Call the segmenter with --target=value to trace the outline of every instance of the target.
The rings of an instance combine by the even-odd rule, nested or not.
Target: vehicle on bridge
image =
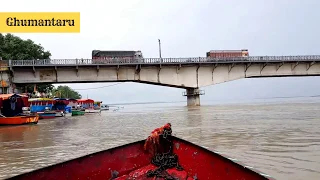
[[[226,60],[232,58],[232,59],[236,59],[238,58],[242,60],[247,58],[249,55],[248,49],[243,49],[241,50],[212,50],[206,53],[206,58],[207,56],[208,60]]]
[[[92,62],[93,64],[98,63],[96,64],[107,63],[130,63],[134,62],[139,63],[143,63],[143,56],[141,51],[109,51],[93,50],[92,53]]]

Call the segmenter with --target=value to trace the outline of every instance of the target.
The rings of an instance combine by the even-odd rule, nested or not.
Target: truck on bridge
[[[212,50],[206,53],[206,57],[209,59],[217,59],[234,58],[238,58],[245,59],[250,56],[249,55],[248,49],[244,49],[240,50]]]
[[[128,63],[132,62],[143,63],[143,56],[141,51],[114,51],[116,50],[109,51],[97,50],[93,50],[92,53],[92,59],[93,63],[116,63]]]

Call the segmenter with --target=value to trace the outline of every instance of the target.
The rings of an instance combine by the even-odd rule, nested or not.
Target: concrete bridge
[[[204,57],[182,58],[145,58],[138,61],[133,59],[115,59],[111,60],[73,59],[33,60],[12,60],[6,61],[7,69],[1,73],[2,77],[7,78],[8,84],[43,83],[81,83],[104,82],[136,82],[187,89],[182,95],[187,96],[187,106],[200,105],[200,96],[205,93],[198,88],[243,78],[273,77],[290,76],[316,76],[320,75],[320,55],[313,55],[311,56],[260,56],[232,58],[208,58]]]

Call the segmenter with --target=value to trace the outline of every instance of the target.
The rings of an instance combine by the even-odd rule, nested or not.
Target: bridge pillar
[[[204,95],[204,91],[203,90],[199,90],[199,88],[188,88],[187,87],[186,92],[183,92],[183,96],[187,96],[187,106],[200,106],[200,95]]]

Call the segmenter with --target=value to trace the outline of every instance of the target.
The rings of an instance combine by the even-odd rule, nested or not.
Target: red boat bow
[[[207,179],[230,180],[256,180],[269,179],[260,173],[254,171],[234,162],[227,158],[201,147],[176,137],[168,135],[168,137],[172,143],[172,151],[165,153],[156,153],[155,155],[145,151],[145,143],[150,143],[150,137],[146,140],[136,142],[107,150],[95,153],[75,159],[47,167],[11,178],[14,179],[37,180],[42,179],[47,180],[54,179],[59,180],[106,179],[156,179],[156,176],[165,176],[157,179],[169,179],[186,180],[197,179],[202,180]],[[169,156],[161,159],[155,159],[160,155],[165,155]],[[164,139],[160,137],[159,141],[161,146]],[[168,164],[173,166],[166,167]],[[162,150],[168,149],[164,147]]]

